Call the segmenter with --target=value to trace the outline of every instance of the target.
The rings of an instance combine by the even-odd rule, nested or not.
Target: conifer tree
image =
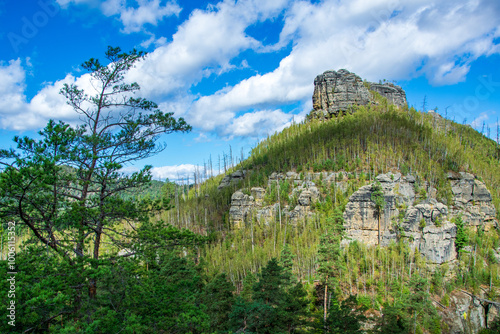
[[[378,243],[380,246],[381,240],[381,230],[380,221],[382,213],[382,211],[384,208],[386,204],[383,191],[381,185],[379,181],[376,181],[372,186],[372,190],[371,199],[375,204],[375,210],[377,215],[378,223]]]
[[[207,309],[206,310],[207,315],[210,317],[210,326],[211,330],[222,331],[228,330],[229,317],[234,301],[234,297],[233,293],[235,289],[231,282],[229,282],[225,273],[221,273],[211,280],[205,287],[202,300]]]
[[[327,220],[327,228],[325,234],[321,235],[318,251],[318,267],[317,271],[320,277],[320,280],[324,287],[323,306],[323,320],[325,331],[327,327],[326,326],[328,314],[328,288],[335,288],[339,283],[339,274],[343,266],[341,259],[341,248],[340,244],[345,233],[343,225],[344,221],[341,211],[337,208],[336,208],[333,216]]]

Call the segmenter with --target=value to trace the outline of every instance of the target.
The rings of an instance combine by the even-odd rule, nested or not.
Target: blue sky
[[[481,131],[483,122],[491,129],[490,136],[495,138],[500,108],[500,4],[498,0],[454,1],[400,0],[327,0],[320,1],[262,0],[219,1],[109,0],[0,0],[0,148],[11,148],[14,135],[34,136],[50,118],[76,123],[79,116],[67,106],[58,92],[63,83],[75,83],[83,87],[89,82],[78,65],[91,57],[102,57],[108,45],[119,46],[124,50],[135,48],[149,52],[149,56],[131,72],[127,79],[140,83],[142,95],[159,103],[163,110],[184,118],[194,127],[190,134],[172,134],[161,138],[169,145],[161,154],[127,168],[132,169],[151,163],[155,178],[172,178],[192,173],[195,165],[202,165],[211,156],[216,170],[218,157],[232,149],[234,155],[246,155],[258,141],[296,121],[302,120],[312,107],[313,79],[325,70],[345,68],[371,81],[388,80],[396,82],[406,90],[409,104],[420,109],[425,95],[429,109],[437,107],[438,112],[460,122],[465,121]]]

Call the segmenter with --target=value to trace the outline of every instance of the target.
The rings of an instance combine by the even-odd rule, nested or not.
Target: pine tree
[[[357,305],[356,297],[352,295],[340,303],[334,299],[332,307],[330,308],[327,320],[327,333],[344,334],[353,334],[360,333],[361,325],[366,319],[363,313],[365,309]]]
[[[340,244],[345,233],[343,225],[344,221],[341,211],[337,208],[335,211],[333,216],[327,220],[327,228],[326,233],[321,236],[318,251],[318,267],[317,271],[320,277],[320,280],[324,287],[323,306],[323,320],[325,331],[327,327],[328,307],[328,288],[335,288],[339,283],[339,275],[343,266],[341,256],[342,253]]]
[[[202,300],[206,307],[207,307],[206,312],[210,319],[210,326],[211,330],[224,331],[228,329],[229,316],[234,302],[234,297],[233,293],[235,289],[231,282],[229,282],[225,273],[221,273],[214,278],[206,285],[203,293]]]
[[[375,210],[377,215],[378,221],[378,243],[380,246],[381,242],[381,228],[380,223],[382,212],[386,204],[383,191],[381,185],[379,181],[376,181],[372,186],[372,190],[371,199],[375,204]]]

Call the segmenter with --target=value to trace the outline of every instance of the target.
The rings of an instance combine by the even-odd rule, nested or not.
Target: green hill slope
[[[191,190],[186,200],[181,200],[176,208],[162,215],[166,221],[180,227],[187,227],[197,232],[211,235],[219,241],[205,249],[205,258],[212,273],[226,271],[235,283],[239,284],[248,272],[255,272],[271,258],[279,255],[284,244],[288,242],[296,256],[294,270],[300,277],[313,279],[316,267],[316,254],[320,235],[324,232],[326,219],[331,216],[336,208],[343,210],[350,195],[360,187],[371,183],[377,175],[391,171],[413,175],[427,189],[437,189],[436,200],[449,205],[451,190],[447,183],[447,172],[468,172],[475,175],[486,184],[491,193],[494,206],[500,208],[500,150],[498,144],[468,126],[458,124],[431,113],[420,113],[413,109],[398,110],[382,99],[378,105],[354,107],[352,113],[323,122],[314,121],[293,125],[259,143],[252,151],[250,157],[228,173],[238,170],[247,170],[246,176],[243,180],[222,189],[217,189],[223,176],[213,178]],[[340,189],[322,183],[321,179],[314,180],[321,193],[311,207],[311,218],[289,225],[283,211],[265,223],[258,222],[255,216],[242,225],[230,221],[231,194],[240,189],[249,195],[252,187],[267,188],[264,204],[280,203],[280,209],[293,208],[298,202],[292,191],[294,187],[289,181],[282,180],[279,186],[269,187],[269,177],[275,172],[285,172],[296,171],[302,178],[324,171],[335,172],[344,171],[348,177],[347,187]],[[352,277],[345,277],[344,282],[351,292],[357,289],[355,285],[363,280],[361,272],[376,264],[380,275],[389,275],[388,270],[401,271],[403,266],[426,261],[413,254],[411,261],[405,249],[372,249],[362,245],[354,245],[363,251],[346,249],[345,262],[361,262],[360,253],[367,264],[351,268]],[[498,234],[493,231],[487,236],[481,237],[481,245],[491,249],[498,247]],[[370,286],[370,279],[377,279],[374,269],[369,278],[364,278],[363,287]],[[383,261],[400,261],[391,269],[384,266]],[[491,267],[484,269],[486,273],[499,269]],[[489,274],[484,274],[484,282],[490,278]],[[488,258],[488,249],[482,254]]]

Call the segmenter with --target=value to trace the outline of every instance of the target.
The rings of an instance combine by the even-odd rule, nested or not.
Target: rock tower
[[[391,83],[387,83],[379,84],[363,81],[359,76],[344,69],[337,71],[332,70],[324,72],[323,74],[317,76],[314,81],[313,106],[313,110],[309,116],[311,118],[328,119],[348,111],[350,106],[355,105],[365,105],[375,103],[374,93],[378,93],[383,97],[387,98],[388,102],[400,108],[407,105],[406,94],[402,88]]]

